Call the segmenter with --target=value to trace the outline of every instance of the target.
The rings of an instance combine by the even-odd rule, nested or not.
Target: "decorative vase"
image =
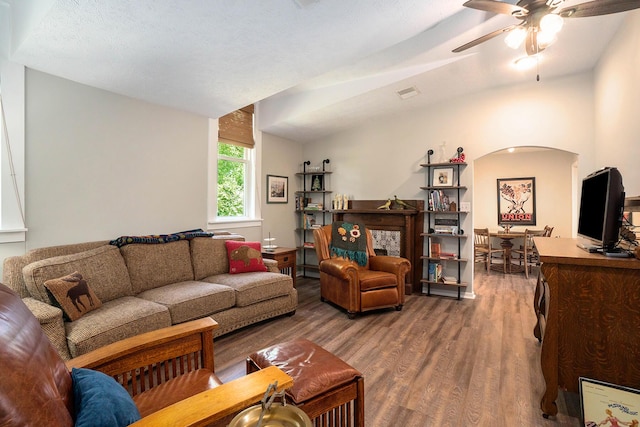
[[[439,154],[438,163],[443,163],[447,162],[446,149],[446,141],[443,141],[440,145],[439,150]]]

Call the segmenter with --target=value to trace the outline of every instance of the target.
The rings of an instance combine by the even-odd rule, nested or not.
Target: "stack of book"
[[[458,222],[457,218],[435,218],[434,223],[434,232],[440,234],[458,234]]]
[[[428,209],[431,211],[450,211],[450,202],[449,198],[443,190],[434,190],[429,192],[428,197]]]

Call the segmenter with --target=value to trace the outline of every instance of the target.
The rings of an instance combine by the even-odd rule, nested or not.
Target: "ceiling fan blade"
[[[519,25],[514,24],[514,25],[509,26],[495,31],[487,34],[478,38],[459,47],[451,51],[457,53],[463,51],[493,38],[501,34],[511,31]]]
[[[640,0],[598,0],[578,4],[573,6],[562,9],[558,14],[564,18],[575,17],[586,17],[595,16],[618,13],[640,8]]]
[[[527,14],[528,10],[519,6],[503,2],[492,0],[467,0],[463,5],[463,6],[483,11],[491,12],[501,14],[523,16]]]

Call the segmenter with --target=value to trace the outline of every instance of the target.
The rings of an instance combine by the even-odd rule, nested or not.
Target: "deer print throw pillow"
[[[228,254],[229,270],[230,274],[249,272],[264,272],[268,270],[264,263],[262,258],[260,242],[250,242],[227,240],[225,243]]]
[[[100,307],[102,304],[81,274],[77,271],[61,278],[47,280],[44,285],[58,305],[63,311],[67,319],[71,321],[75,321],[85,314]]]

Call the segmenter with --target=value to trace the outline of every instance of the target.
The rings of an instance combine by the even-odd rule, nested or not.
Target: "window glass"
[[[249,169],[248,149],[240,146],[218,142],[217,181],[217,218],[224,218],[244,217],[248,216],[247,207],[247,197]]]

